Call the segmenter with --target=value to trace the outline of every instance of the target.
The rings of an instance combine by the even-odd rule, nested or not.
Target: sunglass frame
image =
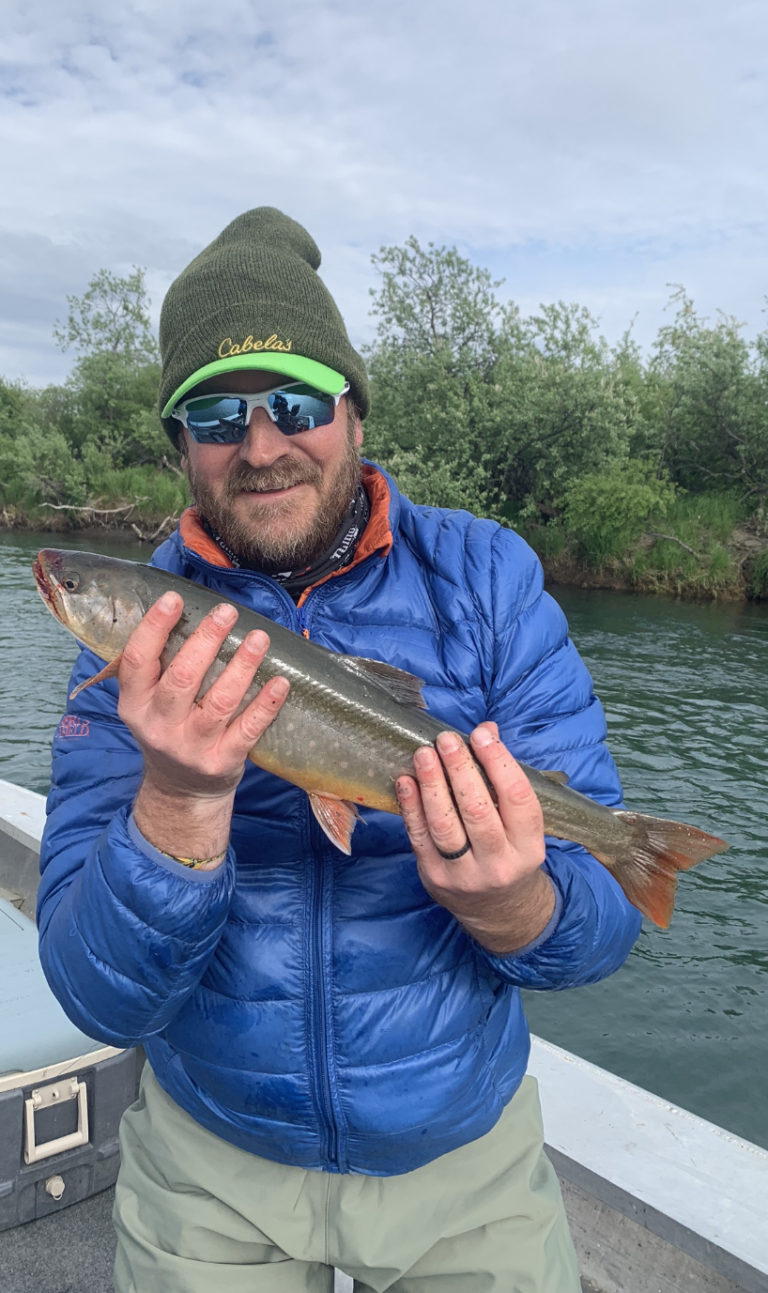
[[[280,383],[268,390],[249,395],[239,392],[213,392],[209,394],[188,397],[172,410],[171,417],[182,423],[197,444],[219,444],[230,445],[242,443],[245,438],[253,411],[259,407],[264,408],[271,421],[276,425],[283,435],[292,436],[330,424],[333,420],[340,400],[350,389],[348,381],[339,394],[334,395],[310,386],[304,382]],[[326,421],[316,422],[313,428],[284,429],[279,422],[280,414],[276,414],[269,404],[270,397],[286,392],[295,391],[297,387],[302,387],[307,395],[323,403],[327,402],[330,415]],[[211,408],[215,402],[231,398],[245,405],[241,423],[226,424],[233,434],[227,435],[222,431],[209,433],[189,426],[187,405],[201,401],[211,401]]]

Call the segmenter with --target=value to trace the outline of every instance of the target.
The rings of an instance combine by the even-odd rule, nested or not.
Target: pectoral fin
[[[309,798],[313,813],[318,823],[330,841],[348,856],[351,852],[351,836],[357,821],[361,819],[361,815],[353,803],[332,796],[310,793]]]
[[[122,654],[121,652],[101,670],[96,674],[83,681],[70,693],[69,698],[71,700],[75,698],[84,690],[99,682],[112,678],[117,677]]]

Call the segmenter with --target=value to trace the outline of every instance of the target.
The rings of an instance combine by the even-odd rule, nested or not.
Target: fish
[[[319,825],[337,848],[350,855],[352,833],[364,807],[400,814],[394,783],[403,774],[413,775],[413,755],[419,747],[433,746],[439,732],[454,731],[467,743],[467,734],[426,711],[420,678],[381,661],[337,653],[233,601],[239,616],[200,687],[199,700],[220,674],[248,632],[260,628],[269,634],[270,646],[240,707],[244,708],[269,679],[280,674],[290,681],[288,699],[248,756],[253,763],[305,790]],[[611,872],[632,904],[657,925],[667,929],[673,912],[678,874],[729,847],[725,841],[693,826],[602,804],[570,787],[563,772],[521,765],[542,807],[545,835],[580,844]],[[225,598],[199,584],[151,566],[85,552],[43,548],[32,566],[42,600],[61,624],[108,664],[72,692],[117,675],[123,647],[148,609],[165,590],[178,592],[184,608],[160,660],[164,669],[206,615]]]

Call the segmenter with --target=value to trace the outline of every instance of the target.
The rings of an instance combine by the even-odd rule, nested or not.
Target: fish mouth
[[[50,570],[52,553],[45,550],[41,550],[32,565],[33,572],[39,594],[48,608],[60,622],[65,622],[62,602],[58,590],[56,578]]]

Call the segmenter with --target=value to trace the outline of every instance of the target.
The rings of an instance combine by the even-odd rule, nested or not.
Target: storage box
[[[143,1058],[140,1048],[121,1050],[88,1038],[67,1019],[47,985],[37,956],[37,932],[33,922],[8,902],[0,898],[0,1230],[46,1215],[113,1185],[119,1164],[118,1127],[123,1110],[135,1099]]]

